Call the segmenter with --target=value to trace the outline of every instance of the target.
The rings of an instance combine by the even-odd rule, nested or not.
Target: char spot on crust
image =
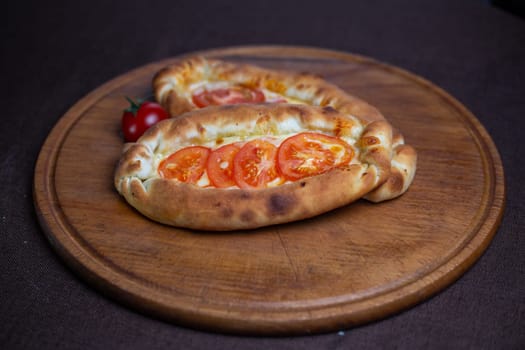
[[[380,143],[380,141],[377,137],[373,136],[362,137],[361,142],[362,146],[370,146],[375,145]]]
[[[268,210],[270,215],[282,215],[290,212],[292,208],[296,205],[296,199],[290,195],[278,194],[274,194],[270,196],[267,204]]]
[[[395,168],[391,168],[391,174],[388,180],[388,186],[391,190],[393,192],[399,192],[402,190],[403,186],[403,176],[399,170]]]
[[[322,108],[324,114],[328,114],[337,113],[339,112],[331,106],[326,106]]]
[[[222,216],[226,219],[227,218],[229,218],[233,216],[233,212],[232,208],[228,207],[223,207],[220,212]]]
[[[253,221],[255,217],[255,213],[252,210],[248,209],[244,211],[243,211],[240,216],[240,219],[245,222],[251,222]]]
[[[232,217],[233,215],[233,211],[231,207],[227,206],[223,206],[223,203],[219,201],[219,202],[214,203],[214,207],[216,207],[219,211],[222,217],[226,219]]]
[[[240,198],[240,199],[247,200],[245,199],[250,199],[251,197],[251,196],[247,191],[243,191],[242,193],[241,191]]]
[[[305,116],[305,110],[302,108],[296,105],[291,105],[288,107],[288,111],[290,114],[294,114],[301,118]]]

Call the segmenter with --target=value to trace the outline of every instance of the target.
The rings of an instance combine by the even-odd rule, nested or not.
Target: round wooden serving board
[[[51,244],[72,268],[105,293],[133,308],[182,325],[224,332],[276,335],[334,331],[385,317],[422,301],[451,283],[470,267],[488,246],[501,220],[505,196],[502,164],[492,140],[476,118],[456,100],[431,83],[400,69],[364,57],[326,50],[296,47],[255,46],[218,49],[198,53],[207,56],[271,68],[313,72],[377,107],[418,151],[418,168],[414,183],[406,194],[397,199],[379,204],[373,204],[363,200],[312,219],[250,231],[222,233],[198,232],[165,226],[146,219],[123,200],[113,187],[113,171],[123,144],[119,130],[122,110],[128,105],[123,96],[148,96],[151,92],[151,80],[156,71],[181,57],[144,66],[106,83],[76,103],[58,122],[43,145],[35,170],[34,198],[39,220]]]

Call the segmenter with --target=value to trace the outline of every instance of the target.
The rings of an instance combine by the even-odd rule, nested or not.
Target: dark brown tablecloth
[[[360,348],[439,349],[454,348],[493,349],[516,349],[525,347],[525,189],[523,184],[525,147],[525,21],[482,0],[455,1],[388,0],[295,2],[287,1],[190,1],[26,1],[8,4],[2,54],[2,101],[0,149],[0,347],[8,349],[28,348],[43,349],[164,349],[339,349]],[[431,299],[389,318],[341,332],[320,335],[279,338],[221,335],[184,328],[137,313],[105,297],[69,269],[52,249],[38,223],[33,205],[32,191],[33,171],[40,147],[57,120],[79,99],[103,83],[134,68],[169,57],[202,49],[249,44],[285,44],[320,47],[365,55],[411,71],[442,87],[472,111],[489,132],[500,152],[504,164],[507,188],[506,210],[500,227],[489,248],[473,267],[456,282]]]

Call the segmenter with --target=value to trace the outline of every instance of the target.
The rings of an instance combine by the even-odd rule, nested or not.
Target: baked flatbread
[[[248,229],[305,219],[348,204],[362,197],[386,181],[389,177],[392,148],[392,127],[383,119],[365,124],[358,118],[341,113],[330,107],[314,107],[283,103],[279,104],[241,104],[197,109],[174,118],[160,122],[151,128],[135,143],[126,144],[114,177],[115,187],[126,200],[141,213],[155,221],[174,226],[205,230],[227,230]],[[175,167],[172,175],[169,165],[173,157],[190,150],[208,150],[204,158],[206,162],[210,159],[210,153],[226,145],[236,145],[239,149],[232,161],[235,175],[237,164],[249,167],[239,156],[248,145],[265,142],[273,144],[277,150],[276,156],[266,158],[259,165],[266,167],[273,161],[278,162],[277,176],[259,185],[256,181],[245,187],[242,179],[235,185],[216,187],[206,172],[210,166],[196,178],[192,179],[179,172],[182,167]],[[314,150],[307,150],[317,161],[312,163],[312,156],[301,158],[302,151],[295,148],[299,139],[304,136],[317,135],[315,140],[329,140],[307,142]],[[327,160],[331,166],[312,176],[300,172],[303,167],[316,167]],[[285,169],[289,160],[291,172]],[[229,165],[219,162],[220,166],[225,168]],[[295,163],[299,158],[303,163]],[[284,154],[284,163],[280,158]]]
[[[237,64],[198,56],[188,58],[159,71],[153,79],[153,88],[156,99],[174,118],[188,111],[213,105],[244,103],[289,103],[333,108],[345,115],[350,115],[359,119],[365,124],[385,119],[379,110],[361,99],[346,93],[338,87],[317,76],[306,74],[265,69],[251,65]],[[417,154],[414,148],[405,144],[403,136],[397,130],[393,130],[393,147],[391,157],[391,177],[381,186],[363,197],[374,202],[378,202],[398,197],[406,191],[412,182],[416,171]]]
[[[320,106],[329,106],[346,114],[351,114],[365,121],[383,120],[384,118],[378,110],[359,98],[346,94],[343,90],[319,77],[312,74],[264,69],[253,65],[239,64],[197,56],[184,60],[160,70],[153,79],[153,88],[156,100],[167,109],[171,116],[177,116],[185,112],[199,107],[199,100],[195,98],[204,91],[211,92],[219,90],[233,90],[226,96],[221,96],[210,100],[208,104],[225,104],[239,96],[238,92],[244,88],[246,102],[254,101],[259,102],[284,102]],[[251,97],[249,90],[255,91]],[[262,101],[258,92],[264,96]]]

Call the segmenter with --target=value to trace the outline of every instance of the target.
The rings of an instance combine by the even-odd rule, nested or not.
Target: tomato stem
[[[140,105],[140,101],[136,102],[134,100],[127,96],[125,96],[126,100],[130,103],[130,106],[125,110],[128,112],[130,112],[134,114],[132,115],[136,115]]]
[[[151,94],[144,98],[138,98],[135,100],[127,96],[125,96],[126,100],[130,103],[129,107],[124,110],[127,112],[131,112],[135,117],[140,107],[144,102],[149,101],[154,101],[154,96],[155,95]]]

